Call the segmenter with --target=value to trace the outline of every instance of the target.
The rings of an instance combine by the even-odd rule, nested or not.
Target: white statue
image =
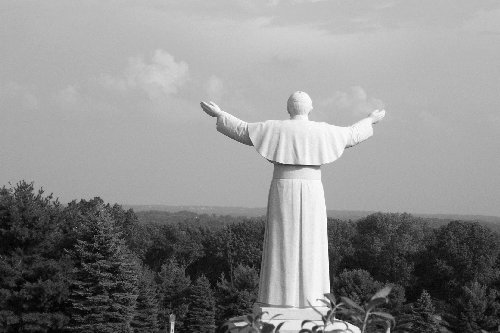
[[[286,106],[291,119],[281,121],[273,120],[256,123],[246,123],[223,111],[214,103],[201,102],[202,109],[209,115],[217,118],[217,130],[229,137],[244,144],[253,146],[265,158],[274,164],[274,172],[269,192],[264,244],[259,286],[258,301],[262,306],[304,308],[309,307],[309,302],[313,305],[322,305],[317,300],[330,291],[327,232],[327,218],[320,166],[332,162],[341,156],[345,148],[354,146],[373,135],[373,125],[385,117],[385,110],[375,110],[366,118],[349,127],[340,127],[321,122],[309,121],[308,116],[313,108],[311,98],[304,92],[299,91],[291,94]]]

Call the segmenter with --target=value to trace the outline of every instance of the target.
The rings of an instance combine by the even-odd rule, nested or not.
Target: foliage
[[[138,263],[127,248],[124,240],[113,219],[99,200],[80,201],[81,210],[80,237],[70,254],[75,264],[71,276],[70,289],[71,293],[69,298],[71,319],[68,329],[73,332],[131,332],[130,323],[133,317],[138,294],[137,285],[137,279]]]
[[[333,292],[338,295],[345,295],[355,302],[360,304],[368,300],[375,292],[383,287],[384,283],[374,280],[369,272],[361,269],[346,270],[346,269],[340,273],[338,277],[333,280],[332,287]],[[405,301],[405,292],[402,286],[395,284],[391,284],[392,289],[387,306],[386,307],[392,311],[396,312],[399,311]]]
[[[186,318],[197,302],[193,295],[194,285],[189,276],[207,278],[204,296],[213,293],[217,325],[230,317],[250,312],[256,297],[265,222],[262,218],[248,218],[188,213],[169,214],[167,224],[158,217],[158,223],[148,223],[138,218],[134,212],[105,202],[100,198],[71,202],[65,207],[52,197],[34,189],[33,184],[21,182],[15,186],[0,188],[0,332],[57,332],[84,329],[85,325],[95,323],[94,331],[155,331],[158,326],[163,327],[171,313],[176,314],[177,331],[187,332]],[[468,332],[495,330],[500,323],[500,236],[475,222],[454,221],[432,230],[428,225],[429,220],[415,218],[408,214],[392,214],[376,213],[356,222],[328,220],[329,260],[333,294],[348,297],[365,311],[372,294],[387,284],[393,286],[387,303],[379,304],[377,309],[392,313],[398,322],[394,332],[433,332],[446,326],[453,331]],[[341,307],[336,310],[335,318],[347,318]],[[367,323],[366,332],[376,332],[378,328]],[[249,322],[256,324],[261,318],[254,316]]]
[[[376,309],[381,305],[387,303],[389,294],[391,291],[391,286],[386,286],[377,292],[362,306],[347,297],[342,296],[339,301],[332,293],[325,294],[325,299],[320,299],[327,306],[327,311],[323,312],[313,306],[312,307],[321,317],[322,326],[310,320],[304,320],[302,323],[302,329],[297,333],[343,333],[351,331],[345,321],[337,319],[339,315],[346,318],[357,325],[361,328],[361,333],[374,332],[381,327],[390,327],[395,324],[395,320],[391,314]],[[261,333],[278,333],[285,322],[279,323],[276,327],[272,324],[268,324],[262,320],[264,313],[253,315],[249,315],[237,317],[225,323],[226,332],[237,332],[239,331]],[[243,322],[244,324],[240,326],[234,326],[235,322]],[[309,324],[313,324],[312,328],[306,328]],[[269,320],[275,319],[280,315],[276,315]]]
[[[202,333],[213,333],[215,329],[215,299],[208,280],[205,276],[201,275],[195,282],[190,289],[190,293],[189,294],[191,303],[190,303],[188,312],[185,319],[185,332]]]
[[[397,333],[409,333],[413,332],[418,333],[440,333],[440,321],[438,317],[430,295],[426,290],[423,290],[419,298],[415,304],[410,304],[406,313],[398,317],[398,322],[394,331]]]
[[[59,228],[61,221],[61,206],[51,195],[45,196],[43,190],[35,191],[32,183],[19,182],[14,188],[0,188],[0,332],[43,332],[60,330],[69,321],[64,312],[64,301],[67,297],[68,291],[66,280],[66,273],[70,266],[67,260],[59,259],[60,255],[57,250],[61,242],[61,234]]]
[[[216,323],[218,327],[229,318],[240,316],[252,312],[252,307],[257,297],[258,285],[259,279],[257,271],[254,268],[240,264],[235,268],[233,281],[227,281],[223,273],[219,282],[217,283],[216,294],[217,303],[216,308]]]
[[[405,287],[409,287],[414,283],[413,278],[415,258],[425,249],[425,241],[426,237],[431,231],[429,227],[419,219],[415,218],[408,214],[388,214],[376,213],[358,221],[356,225],[357,229],[357,234],[353,242],[355,249],[355,256],[354,261],[357,267],[369,271],[376,280],[383,281],[387,281],[399,284]]]
[[[337,276],[340,271],[348,266],[348,262],[351,261],[354,255],[355,249],[353,245],[353,240],[356,235],[356,226],[353,222],[329,219],[327,232],[328,236],[328,252],[330,275],[331,281]]]
[[[171,259],[162,266],[157,278],[160,310],[159,315],[159,319],[161,323],[167,323],[170,314],[175,314],[176,318],[176,327],[182,331],[184,326],[184,320],[188,311],[189,297],[189,290],[191,283],[191,279],[185,274],[185,267],[180,266],[175,260]]]
[[[476,223],[468,222],[453,221],[437,230],[434,240],[423,253],[418,274],[423,287],[442,298],[447,299],[454,299],[462,292],[462,286],[476,281],[485,285],[491,284],[499,274],[499,269],[496,265],[500,252],[500,240],[499,235]]]
[[[139,274],[138,293],[135,310],[134,317],[131,323],[131,326],[135,333],[140,333],[157,332],[159,328],[158,321],[158,301],[157,286],[155,280],[155,274],[145,266],[143,266]]]
[[[205,255],[191,266],[191,273],[204,274],[214,284],[220,277],[222,273],[229,278],[229,281],[233,281],[235,268],[241,265],[257,268],[260,268],[264,230],[264,224],[261,219],[253,220],[244,219],[239,223],[231,224],[216,230],[203,229],[203,244]]]
[[[496,329],[500,324],[500,291],[488,288],[488,287],[477,282],[474,282],[462,287],[462,291],[459,296],[456,303],[458,318],[454,326],[458,329],[465,333],[471,333],[476,332],[482,329],[488,331]]]

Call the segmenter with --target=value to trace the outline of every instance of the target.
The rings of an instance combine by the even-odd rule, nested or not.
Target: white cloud
[[[108,75],[103,75],[100,79],[101,84],[108,88],[123,91],[134,89],[142,91],[151,99],[172,95],[177,93],[179,88],[185,83],[188,78],[188,64],[183,61],[176,61],[172,55],[165,51],[160,49],[155,51],[150,63],[146,63],[142,57],[133,57],[129,58],[128,65],[121,77],[115,77]]]
[[[320,104],[327,105],[333,105],[336,109],[345,110],[352,112],[356,115],[365,115],[374,110],[384,108],[384,102],[377,98],[369,97],[363,88],[359,86],[355,86],[350,88],[349,92],[336,91],[333,96],[325,100]]]
[[[216,100],[220,100],[225,90],[223,82],[220,78],[214,75],[212,75],[208,80],[206,84],[206,92],[209,99],[216,101]]]

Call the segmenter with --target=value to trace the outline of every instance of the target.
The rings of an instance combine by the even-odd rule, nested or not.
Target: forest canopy
[[[157,332],[168,326],[169,314],[176,314],[176,330],[182,332],[214,332],[227,319],[250,312],[257,293],[265,220],[261,218],[232,217],[181,212],[174,214],[140,212],[140,220],[135,212],[97,198],[61,204],[52,196],[24,181],[15,185],[0,187],[0,332]],[[384,285],[393,287],[386,309],[397,318],[393,332],[437,332],[445,327],[452,332],[495,331],[500,323],[500,235],[488,228],[474,221],[455,221],[433,228],[432,221],[406,214],[376,213],[356,221],[328,219],[329,262],[332,293],[363,302]]]

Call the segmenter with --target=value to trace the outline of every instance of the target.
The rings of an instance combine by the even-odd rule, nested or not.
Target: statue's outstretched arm
[[[208,103],[202,101],[200,104],[203,110],[209,115],[213,117],[217,117],[217,122],[216,127],[218,131],[227,136],[241,143],[252,146],[252,142],[250,139],[248,129],[248,124],[241,120],[220,109],[216,104],[212,102]]]
[[[373,127],[372,125],[377,123],[385,117],[385,110],[375,110],[367,117],[347,128],[347,141],[346,148],[351,147],[356,145],[364,141],[373,135]]]

